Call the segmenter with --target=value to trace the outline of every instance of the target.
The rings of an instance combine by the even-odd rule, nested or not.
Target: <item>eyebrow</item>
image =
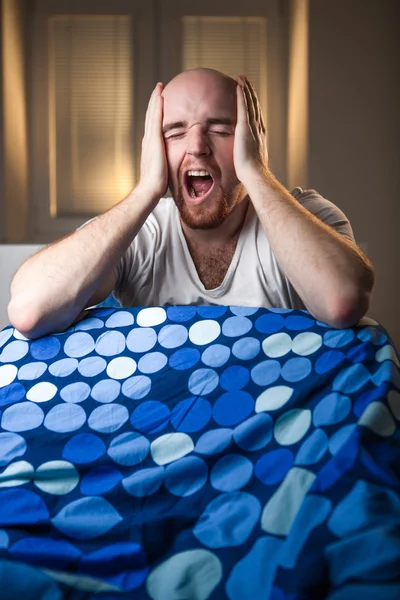
[[[237,124],[232,118],[218,117],[216,118],[209,118],[205,121],[207,126],[216,125],[229,125],[231,126]],[[186,128],[189,124],[185,121],[178,121],[174,122],[168,123],[163,126],[163,134],[164,134],[171,130],[176,129]]]

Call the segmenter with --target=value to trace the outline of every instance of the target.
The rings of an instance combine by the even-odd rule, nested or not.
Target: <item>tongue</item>
[[[192,176],[190,181],[191,185],[195,191],[196,195],[201,196],[206,194],[212,186],[213,182],[212,178],[211,177],[209,178]]]

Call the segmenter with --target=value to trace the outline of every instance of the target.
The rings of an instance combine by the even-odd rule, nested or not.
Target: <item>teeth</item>
[[[197,176],[195,177],[204,176],[210,176],[209,172],[204,170],[199,170],[201,171],[188,171],[188,176]]]

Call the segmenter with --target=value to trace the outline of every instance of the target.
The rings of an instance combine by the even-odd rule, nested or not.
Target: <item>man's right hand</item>
[[[140,179],[138,187],[151,197],[158,200],[165,195],[168,185],[168,166],[166,156],[165,145],[162,131],[163,109],[163,99],[162,95],[163,88],[163,84],[159,82],[152,92],[146,114],[144,136],[142,142],[141,167]]]

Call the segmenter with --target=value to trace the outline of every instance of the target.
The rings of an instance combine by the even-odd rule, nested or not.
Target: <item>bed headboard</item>
[[[7,314],[7,307],[9,300],[9,290],[11,281],[14,274],[20,265],[30,256],[43,247],[43,245],[37,244],[0,244],[0,325],[0,329],[6,326],[9,322]]]

